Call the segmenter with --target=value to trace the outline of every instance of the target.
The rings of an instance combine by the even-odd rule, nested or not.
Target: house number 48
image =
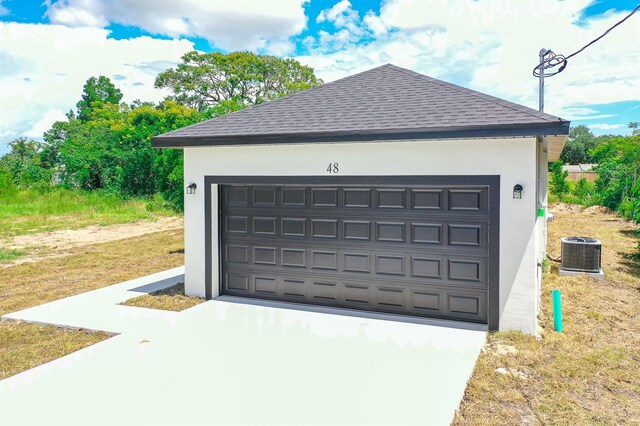
[[[329,163],[328,168],[327,166],[326,172],[330,174],[335,174],[339,173],[339,163]]]

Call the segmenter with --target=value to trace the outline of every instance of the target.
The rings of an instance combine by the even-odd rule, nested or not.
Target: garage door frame
[[[410,186],[414,185],[437,186],[487,186],[489,190],[489,228],[488,297],[487,318],[489,330],[499,330],[499,268],[500,208],[500,176],[496,175],[414,176],[262,176],[245,176],[205,176],[205,248],[205,295],[208,300],[212,298],[213,291],[212,238],[212,185],[274,185],[278,186],[291,185],[379,185]],[[218,220],[217,238],[218,254],[222,255],[221,246],[221,237],[220,220]],[[222,261],[220,257],[218,274],[219,278],[219,286],[222,286]],[[221,198],[218,197],[219,202],[216,214],[220,219],[221,211]]]

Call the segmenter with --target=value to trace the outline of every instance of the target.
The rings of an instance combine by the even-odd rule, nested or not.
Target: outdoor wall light
[[[516,199],[521,199],[522,197],[523,188],[522,185],[518,184],[516,184],[513,189],[513,198]]]
[[[197,187],[196,183],[191,182],[186,188],[186,193],[189,194],[195,194],[196,189]]]

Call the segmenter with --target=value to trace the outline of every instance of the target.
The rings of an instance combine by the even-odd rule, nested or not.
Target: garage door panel
[[[343,206],[348,209],[359,208],[363,208],[367,209],[371,207],[372,189],[368,188],[343,188]]]
[[[307,264],[306,257],[306,249],[302,248],[281,248],[281,266],[286,267],[302,268],[306,268]]]
[[[416,290],[412,290],[410,295],[411,301],[411,307],[415,310],[422,312],[428,315],[433,315],[444,311],[441,300],[441,293],[433,290],[430,291],[426,290],[422,291]]]
[[[254,276],[253,281],[256,294],[267,293],[273,295],[277,295],[277,282],[276,284],[277,279],[275,277],[263,276]]]
[[[311,293],[312,299],[317,300],[321,300],[325,302],[329,301],[334,302],[338,301],[338,297],[339,291],[337,282],[325,280],[312,280]]]
[[[411,229],[410,242],[420,244],[434,244],[443,245],[443,231],[442,233],[443,224],[429,223],[411,223]]]
[[[306,189],[302,188],[281,188],[280,191],[282,196],[281,200],[284,207],[291,208],[297,208],[306,207],[307,193]]]
[[[227,233],[242,234],[249,235],[249,216],[226,216],[225,219],[225,230]]]
[[[450,211],[475,216],[488,213],[488,188],[409,188],[397,187],[379,188],[357,187],[306,187],[225,186],[223,199],[226,205],[235,206],[270,208],[296,208],[334,210],[340,208],[359,209],[382,209],[386,211],[411,210],[429,210],[433,214]]]
[[[375,256],[375,274],[391,275],[398,276],[405,276],[405,256],[399,255],[394,256],[386,254],[382,255],[379,254]]]
[[[376,207],[383,209],[406,209],[406,189],[379,189],[375,191],[377,195],[377,200]]]
[[[488,209],[488,206],[486,194],[486,189],[450,189],[448,192],[448,210],[454,212],[477,213],[486,213]]]
[[[413,315],[486,322],[487,309],[489,250],[489,211],[487,187],[399,187],[331,186],[326,187],[222,186],[222,292],[226,294]]]
[[[277,265],[277,247],[271,246],[272,247],[258,246],[253,246],[253,264],[270,265]]]
[[[400,245],[411,246],[417,245],[424,246],[435,245],[443,247],[437,249],[469,251],[488,253],[488,223],[477,220],[442,220],[437,223],[428,223],[409,218],[400,218],[394,220],[359,217],[355,219],[332,218],[315,216],[306,217],[287,215],[283,217],[273,216],[234,215],[225,218],[225,231],[230,239],[238,237],[247,237],[257,241],[265,238],[275,241],[285,240],[289,241],[324,240],[321,244],[333,240],[341,245],[353,243],[359,245],[370,243],[376,245],[380,242],[388,242]]]
[[[333,279],[326,277],[280,275],[251,271],[242,270],[229,273],[228,278],[224,285],[224,293],[231,295],[262,298],[299,303],[310,303],[371,311],[378,311],[421,316],[458,319],[479,322],[486,321],[486,293],[481,289],[464,289],[435,285],[424,287],[404,283],[348,279],[337,276]]]
[[[461,286],[465,288],[474,287],[486,288],[488,265],[488,257],[484,255],[473,256],[459,251],[448,252],[395,249],[381,249],[375,246],[342,248],[338,245],[317,245],[309,246],[302,242],[295,244],[287,241],[287,246],[269,245],[267,239],[244,244],[234,242],[225,243],[224,250],[226,254],[225,260],[228,264],[275,272],[289,270],[293,273],[318,271],[324,274],[341,274],[346,276],[375,278],[379,275],[399,279],[411,281],[421,285],[429,285],[435,282]]]
[[[436,289],[448,291],[481,293],[485,292],[484,286],[469,282],[462,281],[456,282],[449,282],[446,280],[428,279],[420,280],[400,276],[377,274],[344,274],[338,271],[326,269],[326,270],[303,269],[282,271],[277,268],[270,269],[255,267],[246,267],[242,265],[235,265],[229,264],[226,275],[241,276],[251,276],[255,275],[288,278],[299,280],[341,281],[376,286],[388,286],[406,288],[410,287],[422,291]],[[233,285],[237,290],[254,291],[244,285]]]
[[[307,285],[305,280],[301,279],[281,278],[282,288],[282,294],[285,300],[294,301],[298,301],[306,298]]]
[[[444,279],[442,266],[443,260],[442,258],[426,257],[421,255],[419,256],[410,256],[411,260],[411,268],[410,272],[412,277],[422,279],[433,279],[442,280]]]
[[[314,250],[310,250],[311,256],[311,269],[316,269],[334,271],[338,271],[338,251]]]
[[[451,281],[460,281],[481,283],[484,279],[485,268],[486,263],[478,259],[473,259],[468,258],[464,259],[448,259],[448,279]]]
[[[236,274],[228,272],[225,275],[225,284],[228,290],[241,292],[245,293],[249,293],[249,278],[247,274],[240,273]]]
[[[230,186],[226,187],[224,192],[225,194],[224,200],[226,205],[231,206],[249,206],[249,193],[251,188],[247,187],[235,186]]]
[[[343,239],[350,240],[371,241],[371,231],[373,227],[372,224],[372,220],[342,220]]]
[[[225,261],[235,263],[249,263],[249,245],[245,245],[239,244],[240,245],[232,244],[227,244],[225,247]]]
[[[253,193],[253,204],[257,206],[262,206],[267,207],[272,206],[276,206],[277,202],[277,188],[260,187],[258,188],[254,188]]]
[[[358,306],[363,306],[367,305],[371,303],[371,285],[348,283],[348,282],[344,284],[345,291],[344,292],[344,299],[347,304],[353,304],[357,307]]]
[[[411,191],[411,210],[427,210],[432,213],[436,211],[442,211],[444,208],[443,200],[444,200],[445,191],[441,189],[415,189]]]
[[[369,274],[371,271],[371,265],[370,254],[366,253],[361,253],[345,252],[342,254],[343,264],[342,262],[343,267],[342,271],[347,272],[364,273]]]
[[[283,217],[281,220],[281,228],[283,237],[307,237],[307,218],[299,218]]]
[[[338,239],[338,219],[311,219],[311,228],[312,230],[311,235],[313,238],[334,239]]]
[[[317,208],[318,207],[338,207],[338,188],[317,188],[315,189],[311,189],[312,206]]]

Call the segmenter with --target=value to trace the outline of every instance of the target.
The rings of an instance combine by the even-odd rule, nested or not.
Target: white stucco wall
[[[514,138],[490,140],[426,140],[391,142],[207,147],[185,148],[185,183],[195,182],[199,187],[195,195],[185,195],[185,240],[186,292],[191,295],[205,296],[204,176],[217,175],[244,176],[326,176],[327,164],[340,163],[340,176],[361,175],[501,175],[500,214],[500,329],[516,329],[535,334],[537,319],[537,258],[536,211],[538,201],[536,195],[536,138]],[[212,252],[214,298],[218,287],[217,279],[218,255],[216,246]],[[513,186],[519,183],[524,187],[523,199],[515,200],[512,196]],[[217,200],[213,197],[213,219],[217,219]],[[217,228],[214,221],[214,234]]]

